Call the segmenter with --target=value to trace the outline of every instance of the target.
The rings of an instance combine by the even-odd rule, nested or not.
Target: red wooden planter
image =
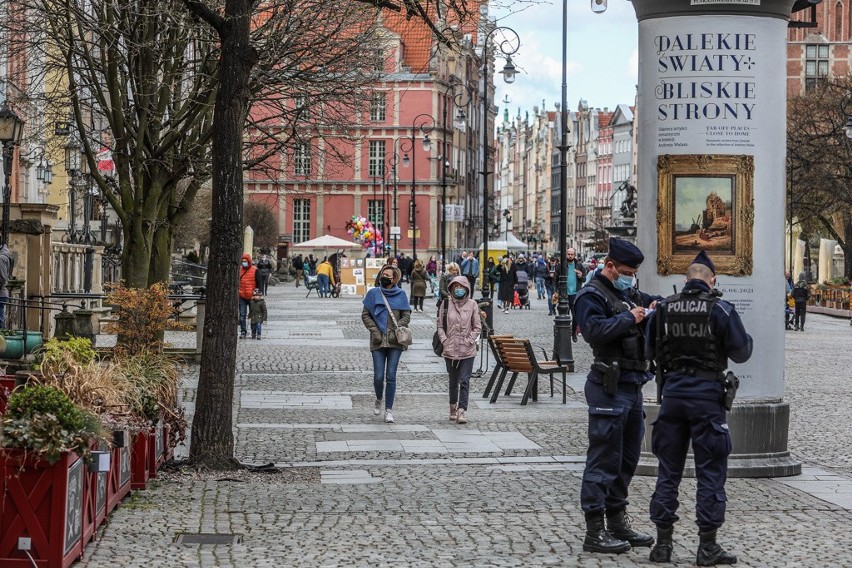
[[[108,513],[115,509],[121,500],[129,494],[131,490],[131,467],[132,457],[131,442],[128,434],[124,447],[112,447],[111,469],[107,477],[106,500],[106,508]]]
[[[156,478],[158,471],[167,458],[168,440],[168,427],[165,426],[161,419],[154,428],[154,434],[149,437],[149,454],[150,458],[149,463],[150,467],[149,474],[150,478]]]
[[[84,488],[87,470],[81,458],[73,453],[66,453],[54,464],[24,456],[23,450],[2,448],[0,452],[0,469],[2,476],[0,484],[0,565],[4,568],[32,568],[33,564],[24,553],[18,550],[18,537],[27,537],[31,539],[31,554],[38,568],[66,568],[82,555],[84,543],[83,532],[84,505],[85,501]]]
[[[152,428],[147,432],[144,431],[137,433],[133,442],[131,454],[131,489],[136,490],[145,489],[150,478],[151,464],[154,454],[150,451],[151,447],[151,440],[155,435]]]
[[[4,414],[6,410],[8,398],[10,395],[16,384],[16,380],[14,375],[4,375],[0,377],[0,415]]]

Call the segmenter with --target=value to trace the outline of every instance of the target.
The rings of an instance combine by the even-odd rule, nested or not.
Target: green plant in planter
[[[36,371],[60,373],[67,371],[69,366],[73,364],[84,366],[95,361],[97,354],[88,338],[73,337],[64,341],[54,338],[46,342],[35,354]]]
[[[7,413],[2,422],[2,439],[5,447],[29,449],[38,457],[53,463],[57,461],[65,451],[73,451],[87,459],[91,456],[90,443],[92,438],[103,438],[105,433],[97,418],[75,405],[67,395],[53,387],[42,385],[32,385],[14,392],[8,402]]]

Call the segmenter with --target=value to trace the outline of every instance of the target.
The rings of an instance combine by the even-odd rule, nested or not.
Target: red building
[[[598,232],[605,233],[605,227],[612,225],[611,205],[613,174],[612,170],[613,148],[613,129],[611,124],[613,113],[605,109],[598,113],[597,168],[597,180],[595,198],[595,224],[596,240]]]
[[[847,77],[850,72],[850,42],[852,42],[852,0],[828,0],[793,13],[788,33],[787,54],[787,85],[788,95],[796,95],[816,84],[820,79],[828,77]]]
[[[375,62],[382,78],[369,86],[366,102],[351,118],[351,124],[337,134],[319,137],[309,143],[299,142],[288,148],[272,167],[249,170],[246,180],[249,199],[269,204],[279,223],[279,256],[289,255],[288,246],[327,234],[349,240],[346,225],[353,215],[365,217],[381,230],[389,246],[388,227],[400,227],[399,251],[411,254],[415,247],[419,259],[438,252],[441,245],[440,217],[442,192],[445,181],[448,209],[447,236],[457,235],[474,208],[469,201],[476,192],[479,168],[478,138],[481,109],[479,102],[479,60],[475,55],[477,22],[472,21],[456,31],[461,48],[454,52],[436,43],[424,22],[386,11],[380,19],[381,48],[376,49]],[[453,123],[461,109],[467,121],[461,128]],[[431,144],[427,150],[422,143],[427,135]],[[448,251],[456,247],[448,238]],[[303,104],[294,99],[292,105]]]

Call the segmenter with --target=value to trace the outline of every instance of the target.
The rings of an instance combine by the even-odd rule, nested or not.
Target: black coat
[[[502,264],[498,267],[499,289],[498,294],[501,302],[512,302],[514,298],[514,273],[511,267]]]

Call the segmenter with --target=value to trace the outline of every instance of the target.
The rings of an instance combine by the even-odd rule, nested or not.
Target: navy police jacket
[[[740,363],[747,361],[752,354],[753,342],[751,337],[745,330],[741,320],[733,305],[719,298],[716,302],[710,315],[710,331],[716,337],[717,348],[733,362]],[[722,393],[722,386],[719,381],[700,376],[695,376],[674,372],[665,372],[664,379],[663,397],[690,398],[713,400],[720,400]],[[650,359],[654,359],[656,351],[656,319],[660,312],[656,310],[647,321],[646,334],[646,356]],[[684,291],[697,289],[710,293],[710,286],[702,280],[692,279],[685,284]]]
[[[618,340],[627,335],[636,324],[633,316],[628,310],[616,315],[609,307],[607,301],[603,294],[591,286],[585,285],[578,293],[574,307],[575,315],[584,340],[591,345],[608,343]],[[619,381],[641,385],[651,380],[651,374],[646,372],[622,370]],[[599,280],[606,286],[626,304],[631,307],[637,305],[628,295],[626,291],[616,290],[609,279],[599,272],[593,278]],[[651,296],[637,290],[635,300],[640,300],[642,306],[647,307],[654,301],[661,298],[657,296]],[[586,379],[600,384],[599,372],[591,369]]]

